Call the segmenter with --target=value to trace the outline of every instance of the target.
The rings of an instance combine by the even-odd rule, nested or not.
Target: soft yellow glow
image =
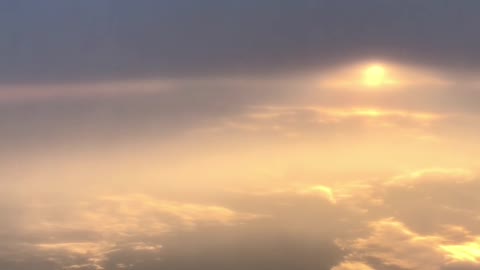
[[[444,245],[440,247],[443,251],[445,251],[451,260],[457,262],[466,262],[479,263],[480,261],[480,245],[475,242],[471,242],[473,243],[469,243],[462,245]]]
[[[370,62],[362,62],[336,69],[333,69],[329,72],[324,72],[320,78],[315,73],[315,84],[324,90],[333,89],[337,90],[339,89],[351,91],[369,91],[373,90],[392,91],[411,89],[418,91],[421,89],[429,89],[433,87],[442,87],[449,86],[454,82],[441,74],[437,74],[419,67],[402,65],[384,61]]]
[[[326,186],[321,185],[317,185],[315,186],[309,187],[300,191],[300,195],[301,194],[319,195],[325,198],[332,203],[336,203],[336,200],[333,193],[332,189]]]
[[[386,72],[385,68],[379,65],[372,65],[367,68],[364,73],[364,82],[367,86],[376,87],[381,85],[385,83],[386,77]]]

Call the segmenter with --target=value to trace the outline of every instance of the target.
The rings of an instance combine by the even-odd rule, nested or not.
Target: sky
[[[478,33],[480,1],[472,0],[426,0],[422,1],[366,0],[240,0],[82,0],[0,0],[0,231],[0,269],[17,270],[182,270],[265,269],[288,270],[471,270],[480,268],[480,171],[478,134],[480,130],[480,37]]]

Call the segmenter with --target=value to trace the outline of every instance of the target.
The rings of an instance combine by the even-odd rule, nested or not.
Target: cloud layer
[[[415,1],[342,1],[282,0],[126,1],[122,0],[42,1],[0,0],[0,167],[0,269],[77,270],[237,269],[372,270],[468,270],[480,268],[479,164],[475,157],[479,155],[480,92],[477,24],[479,2],[435,0]]]
[[[478,68],[476,25],[479,19],[475,11],[480,6],[474,1],[457,2],[443,1],[381,1],[375,0],[361,1],[262,1],[224,1],[210,0],[199,3],[192,1],[136,1],[84,1],[76,3],[48,0],[41,3],[33,1],[4,1],[0,2],[2,33],[0,52],[3,60],[0,67],[1,82],[78,81],[126,77],[175,76],[189,76],[201,74],[255,74],[309,69],[316,66],[325,67],[362,58],[379,57],[397,59],[409,59],[413,62],[459,68]]]

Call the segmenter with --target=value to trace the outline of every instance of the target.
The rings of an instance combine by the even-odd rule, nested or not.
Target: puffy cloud
[[[472,269],[480,264],[478,255],[480,232],[474,227],[479,222],[470,214],[476,212],[477,204],[457,206],[459,199],[444,197],[447,192],[459,193],[462,197],[475,191],[478,182],[470,170],[439,168],[414,171],[383,179],[363,181],[359,179],[346,181],[311,183],[307,182],[273,188],[224,191],[221,196],[209,199],[210,203],[196,203],[162,199],[142,194],[117,194],[57,202],[47,201],[33,203],[20,222],[2,251],[2,260],[22,250],[24,260],[32,260],[30,256],[42,256],[54,265],[82,269],[109,269],[135,267],[145,268],[176,267],[183,269],[194,269],[200,265],[207,267],[231,267],[270,265],[281,257],[285,266],[302,263],[307,269],[314,266],[320,269],[348,270],[353,269],[409,269],[443,270],[448,269]],[[343,256],[332,246],[334,240],[344,251],[343,262],[338,260]],[[410,185],[391,184],[394,179],[408,179]],[[322,263],[327,255],[326,249],[334,250],[328,263]],[[452,212],[451,208],[458,208],[465,212]],[[188,258],[185,262],[176,258]],[[259,239],[262,244],[254,244]],[[23,245],[18,243],[23,238]],[[424,226],[430,222],[432,226]]]
[[[371,230],[368,236],[345,242],[339,241],[339,244],[350,251],[346,263],[351,260],[359,260],[368,261],[382,269],[385,267],[391,267],[395,269],[425,269],[438,270],[460,263],[480,266],[480,253],[479,236],[474,237],[473,241],[457,241],[460,239],[453,239],[441,232],[430,235],[424,235],[413,231],[402,223],[392,218],[370,222],[369,226]],[[457,233],[462,233],[464,238],[468,238],[472,237],[471,233],[460,227],[456,227]],[[457,244],[450,244],[453,240]]]
[[[351,258],[355,258],[377,262],[381,265],[396,267],[400,269],[415,269],[438,270],[440,266],[444,263],[442,255],[437,251],[442,239],[436,236],[426,236],[420,235],[412,231],[400,222],[392,219],[385,219],[370,223],[371,233],[368,237],[356,239],[351,243],[347,244],[347,247],[352,250]]]
[[[264,197],[273,202],[282,200],[285,205],[291,204],[305,212],[309,212],[298,202],[310,198],[309,192],[316,191],[324,195],[333,194],[336,203],[331,205],[337,213],[333,214],[323,210],[323,229],[331,222],[340,229],[336,231],[330,228],[330,232],[339,237],[337,242],[347,253],[345,260],[332,269],[429,269],[433,270],[448,269],[475,269],[479,264],[478,259],[479,244],[478,218],[475,214],[478,210],[476,191],[479,184],[476,175],[472,170],[457,168],[427,168],[399,174],[385,179],[371,180],[340,181],[329,186],[309,184],[266,190],[249,191],[240,194]],[[286,215],[285,208],[283,212],[279,211],[276,215]],[[363,226],[369,224],[368,229]]]
[[[54,263],[67,269],[103,269],[103,265],[112,253],[121,250],[128,250],[133,253],[149,253],[156,254],[161,252],[162,246],[158,239],[170,232],[176,232],[197,230],[199,226],[229,226],[255,219],[256,215],[245,213],[240,213],[224,207],[213,205],[208,205],[161,200],[143,194],[126,194],[111,196],[101,196],[96,199],[84,199],[78,202],[67,201],[68,206],[68,213],[58,212],[60,205],[45,203],[34,206],[30,213],[26,213],[22,222],[18,224],[15,230],[13,242],[6,243],[7,249],[3,249],[1,260],[7,260],[11,254],[22,253],[26,256],[42,256]],[[35,237],[21,244],[18,240],[29,235]]]
[[[398,219],[390,218],[370,222],[370,232],[368,236],[349,241],[338,241],[339,245],[350,252],[345,261],[332,269],[430,269],[434,270],[445,269],[475,269],[479,264],[479,255],[478,236],[461,225],[466,225],[465,218],[471,218],[470,214],[463,213],[461,218],[453,219],[449,218],[438,221],[437,228],[427,233],[421,233],[417,232]],[[405,188],[405,186],[392,186],[390,179],[376,184],[367,185],[365,189],[354,189],[355,185],[349,184],[338,185],[332,188],[337,197],[337,207],[346,207],[352,210],[356,207],[365,209],[363,219],[348,213],[352,226],[361,226],[362,221],[368,221],[378,216],[395,215],[397,211],[403,209],[401,204],[389,205],[392,194],[399,188]],[[412,178],[419,181],[416,185],[435,185],[439,183],[447,183],[446,188],[452,192],[470,190],[472,182],[476,182],[473,174],[470,170],[442,168],[444,169],[427,169],[397,176],[392,178],[397,180],[407,175],[412,176],[422,176]],[[419,217],[428,214],[429,210],[420,204],[415,207],[405,206],[405,211],[417,213]],[[424,194],[415,189],[422,188],[414,185],[407,188],[413,198],[421,198]],[[441,202],[440,190],[431,189],[426,193],[433,197],[435,202]],[[411,224],[417,222],[423,223],[426,219],[418,218],[414,219],[399,215],[397,217]],[[456,199],[445,203],[449,206],[461,199]],[[423,177],[428,177],[432,181],[424,181]],[[354,235],[362,232],[362,230],[355,231]],[[446,211],[439,216],[448,215]],[[469,209],[475,209],[475,203]],[[465,211],[470,207],[463,207]],[[370,264],[361,263],[365,261]],[[386,199],[387,203],[382,202]],[[345,214],[349,212],[341,212]]]
[[[478,208],[474,194],[479,182],[472,171],[463,169],[437,168],[419,170],[395,176],[388,180],[370,185],[368,196],[380,200],[378,204],[366,203],[362,197],[365,193],[352,191],[346,199],[351,201],[351,204],[343,204],[350,208],[358,203],[365,210],[363,218],[356,222],[366,222],[370,225],[368,231],[360,231],[348,237],[339,239],[337,243],[350,253],[345,258],[345,262],[365,261],[376,269],[429,269],[433,270],[446,269],[474,269],[480,265],[480,253],[478,223],[479,219],[476,215]]]

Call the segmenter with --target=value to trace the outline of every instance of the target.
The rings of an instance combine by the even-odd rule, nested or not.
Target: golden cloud
[[[409,186],[422,183],[435,182],[464,183],[473,180],[475,175],[472,171],[466,169],[460,168],[429,168],[427,169],[418,170],[395,176],[390,182],[389,180],[388,184],[393,185],[405,185]]]
[[[376,270],[363,262],[353,262],[345,261],[347,262],[342,262],[342,263],[332,268],[331,270]]]
[[[120,195],[102,196],[92,200],[78,202],[73,204],[68,215],[56,218],[51,216],[46,206],[36,209],[44,211],[33,216],[30,220],[22,233],[51,237],[28,244],[24,247],[49,258],[66,269],[103,269],[102,265],[109,253],[123,249],[139,252],[157,253],[161,251],[162,245],[155,243],[146,243],[137,239],[161,236],[168,232],[182,230],[194,230],[199,226],[217,225],[222,226],[230,226],[256,218],[255,214],[242,213],[220,206],[178,202],[165,200],[159,200],[143,194],[126,194]],[[95,241],[69,242],[63,240],[65,235],[73,235],[80,232],[94,236]],[[74,264],[69,260],[65,262],[65,258],[76,258],[85,262],[84,264]]]

